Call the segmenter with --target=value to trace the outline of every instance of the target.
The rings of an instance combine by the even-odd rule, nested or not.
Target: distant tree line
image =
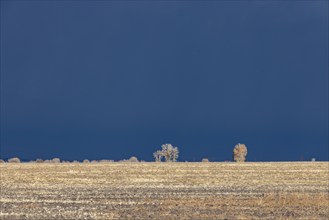
[[[39,158],[38,159],[29,161],[26,163],[80,163],[80,161],[76,160],[71,161],[61,160],[58,158],[48,159],[44,160]],[[94,160],[88,161],[90,160],[86,159],[81,162],[83,163],[104,163],[115,162],[114,160],[108,160],[102,159],[104,160]],[[120,160],[116,162],[143,162],[144,161],[139,161],[137,157],[133,156],[128,159]],[[18,157],[14,157],[7,160],[8,163],[21,163],[21,161]],[[0,163],[6,163],[6,161],[1,159],[0,158]]]
[[[161,150],[158,150],[153,153],[153,156],[155,160],[155,162],[177,162],[179,155],[179,149],[171,144],[167,143],[169,144],[165,144],[161,145]],[[245,162],[247,157],[247,153],[248,153],[246,145],[238,143],[233,149],[233,153],[232,160],[235,162]],[[54,158],[49,160],[37,159],[34,161],[30,161],[27,163],[55,163],[53,164],[61,163],[80,163],[80,161],[75,160],[71,162],[63,160],[62,162],[59,158]],[[81,162],[84,163],[108,163],[115,162],[114,160],[90,160],[86,159]],[[139,161],[137,157],[133,156],[128,159],[120,160],[116,162],[129,162],[129,163],[134,162],[132,163],[138,162],[146,162],[142,160],[140,161]],[[7,160],[8,163],[21,163],[21,161],[18,157],[14,157]],[[210,162],[208,158],[204,158],[200,161],[203,162]],[[7,162],[1,159],[0,158],[0,163],[5,163]],[[311,161],[315,162],[315,158],[314,159],[313,157]]]
[[[153,156],[155,160],[155,162],[177,162],[179,155],[179,148],[168,143],[166,144],[161,145],[161,150],[158,150],[153,153]],[[233,152],[233,161],[238,162],[245,162],[246,160],[247,152],[247,148],[245,144],[241,144],[239,143],[234,147]],[[62,162],[59,158],[48,159],[44,160],[39,158],[33,161],[29,161],[29,163],[80,163],[80,161],[75,160],[71,162],[67,161],[63,160]],[[84,163],[104,163],[115,162],[114,160],[90,160],[86,159],[81,162]],[[121,160],[116,162],[143,162],[145,161],[139,161],[137,157],[133,156],[128,159]],[[21,163],[21,160],[17,157],[13,157],[15,158],[11,158],[6,162],[11,163]],[[204,158],[200,161],[203,162],[210,162],[208,158]],[[6,161],[0,159],[0,163],[5,163]]]

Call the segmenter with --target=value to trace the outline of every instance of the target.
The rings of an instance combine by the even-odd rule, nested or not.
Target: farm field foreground
[[[9,164],[0,164],[1,189],[0,206],[0,219],[105,219],[329,219],[329,162],[301,162],[215,163],[120,163],[113,163],[88,163],[42,164],[33,163]]]

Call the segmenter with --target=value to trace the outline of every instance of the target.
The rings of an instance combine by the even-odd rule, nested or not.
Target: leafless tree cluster
[[[173,145],[169,144],[164,144],[160,147],[162,148],[161,152],[160,150],[158,150],[155,152],[153,154],[154,157],[156,162],[161,162],[162,160],[162,158],[164,158],[166,162],[176,162],[178,158],[179,154],[179,152],[178,147],[174,147]]]

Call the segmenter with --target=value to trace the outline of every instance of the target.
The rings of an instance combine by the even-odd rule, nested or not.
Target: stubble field
[[[0,164],[1,189],[0,202],[0,219],[95,219],[328,219],[329,213],[329,162],[287,162],[285,163],[104,163],[36,164],[31,163],[21,164]]]

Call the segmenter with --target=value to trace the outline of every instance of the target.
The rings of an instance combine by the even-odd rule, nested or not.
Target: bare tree
[[[161,162],[163,157],[164,156],[162,151],[158,150],[157,151],[153,153],[153,157],[155,158],[155,162]]]
[[[177,147],[174,147],[171,152],[171,161],[176,162],[178,158],[179,154],[179,151]]]
[[[164,144],[160,147],[162,147],[162,156],[164,156],[166,162],[176,162],[178,158],[179,154],[179,151],[177,147],[173,147],[173,145],[169,144]]]
[[[246,160],[247,152],[247,148],[245,144],[241,144],[239,143],[236,145],[235,146],[233,150],[233,158],[235,162],[245,162]]]
[[[162,147],[162,151],[163,157],[164,157],[166,162],[169,162],[171,158],[171,149],[174,147],[170,144],[164,144],[160,147]]]

